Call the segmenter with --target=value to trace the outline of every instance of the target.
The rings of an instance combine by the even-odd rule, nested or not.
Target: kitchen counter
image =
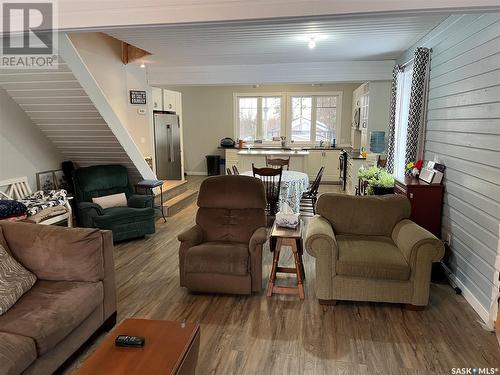
[[[265,155],[288,156],[305,156],[309,155],[309,151],[297,150],[275,149],[274,150],[270,149],[252,149],[248,150],[244,149],[242,149],[236,154],[241,155],[253,155],[251,156],[260,155]]]
[[[349,158],[359,160],[365,160],[366,158],[367,157],[363,157],[359,152],[360,151],[349,151],[351,152],[347,152]]]
[[[336,150],[350,150],[351,148],[350,146],[344,147],[310,147],[312,146],[304,147],[295,146],[291,147],[285,147],[261,146],[257,146],[253,145],[255,146],[250,147],[250,150],[260,150],[281,151],[279,150],[288,151],[306,151],[317,150],[321,151]],[[225,147],[219,146],[218,149],[223,150],[248,150],[248,147],[243,147],[241,148],[237,146],[233,147]]]

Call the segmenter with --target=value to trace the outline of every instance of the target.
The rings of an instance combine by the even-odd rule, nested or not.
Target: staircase
[[[154,174],[145,161],[127,132],[120,124],[113,123],[109,112],[102,108],[97,109],[94,103],[98,102],[101,107],[106,106],[106,102],[95,95],[91,98],[89,94],[92,83],[91,79],[86,79],[87,83],[85,89],[81,83],[85,71],[80,68],[80,80],[75,76],[74,69],[60,55],[57,69],[47,69],[20,70],[6,69],[0,70],[0,85],[25,112],[68,161],[72,160],[77,166],[82,167],[99,164],[121,164],[128,168],[131,180],[135,181],[145,178],[155,178]],[[75,54],[71,55],[71,50],[67,45],[66,51],[74,66],[78,65]]]

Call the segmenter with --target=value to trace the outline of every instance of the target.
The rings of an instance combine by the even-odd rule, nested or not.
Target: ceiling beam
[[[386,60],[382,61],[354,61],[307,63],[266,64],[244,65],[192,66],[160,67],[148,67],[148,84],[153,85],[230,85],[253,84],[317,83],[340,82],[357,82],[385,80],[392,79],[393,60]]]
[[[500,10],[498,0],[426,0],[412,1],[390,0],[360,0],[356,1],[348,0],[270,0],[254,2],[249,7],[248,0],[233,0],[229,1],[211,0],[140,0],[88,0],[84,1],[60,1],[58,5],[59,21],[59,30],[71,31],[92,28],[96,29],[117,26],[159,25],[164,24],[265,19],[274,18],[323,16],[354,15],[376,13],[438,11],[463,12],[469,10]]]

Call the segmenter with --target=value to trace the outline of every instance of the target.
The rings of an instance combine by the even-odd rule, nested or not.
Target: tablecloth
[[[300,209],[300,202],[302,194],[307,190],[309,184],[308,175],[302,172],[296,171],[282,171],[282,177],[280,191],[279,210],[281,210],[285,202],[290,206],[294,213],[299,213]],[[246,171],[241,175],[253,176],[253,171]]]

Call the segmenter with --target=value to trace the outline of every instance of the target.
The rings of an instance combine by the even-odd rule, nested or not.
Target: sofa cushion
[[[249,273],[249,250],[247,244],[222,242],[207,242],[200,245],[189,248],[186,255],[184,265],[185,272],[192,273],[214,273],[238,275],[245,275]]]
[[[103,288],[101,282],[94,283],[84,282],[52,281],[39,281],[6,313],[0,317],[0,332],[5,332],[33,338],[35,342],[39,357],[55,346],[78,326],[103,302]]]
[[[336,237],[339,253],[336,269],[337,274],[347,276],[377,279],[398,280],[408,280],[410,275],[410,268],[402,253],[394,244],[390,238],[379,236],[355,236],[341,235]]]
[[[4,247],[0,243],[0,316],[6,313],[21,297],[25,293],[30,290],[37,280],[36,276],[27,270],[8,253]]]
[[[0,375],[17,375],[23,372],[30,364],[36,360],[37,356],[36,346],[32,338],[8,333],[4,332],[0,332]]]

